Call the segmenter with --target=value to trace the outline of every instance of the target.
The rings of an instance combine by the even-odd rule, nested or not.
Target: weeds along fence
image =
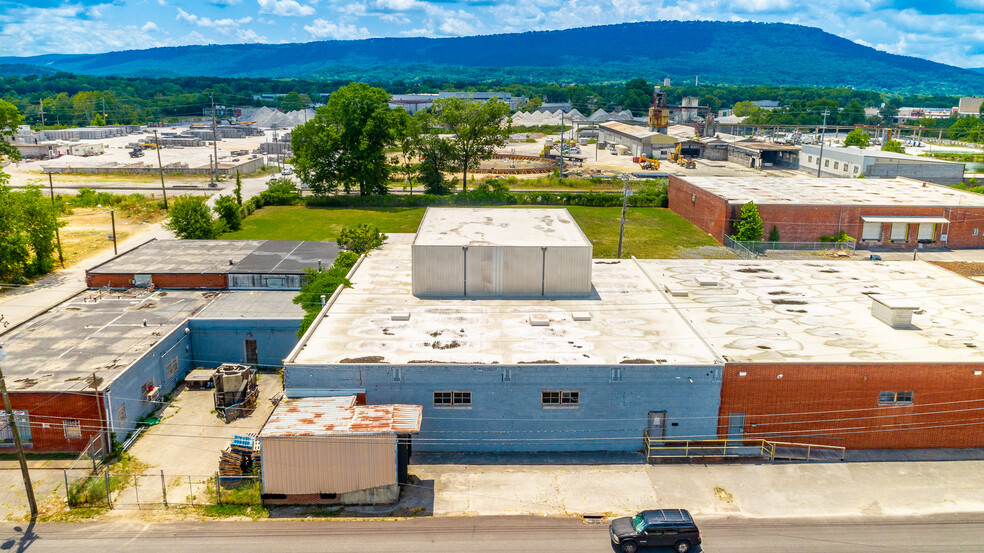
[[[118,509],[150,509],[162,507],[197,505],[261,505],[261,483],[259,475],[227,476],[217,474],[209,475],[168,475],[163,471],[148,473],[113,473],[107,466],[89,474],[70,476],[68,469],[65,473],[67,503],[70,508],[95,507]]]
[[[501,192],[489,192],[475,190],[451,195],[433,195],[429,194],[362,196],[348,195],[306,197],[305,204],[310,207],[333,207],[344,208],[375,207],[404,208],[438,206],[483,206],[528,205],[581,206],[590,207],[621,207],[622,201],[622,193],[588,192],[527,192],[523,193]],[[637,193],[629,197],[627,203],[633,207],[666,207],[667,201],[665,191],[649,194]]]

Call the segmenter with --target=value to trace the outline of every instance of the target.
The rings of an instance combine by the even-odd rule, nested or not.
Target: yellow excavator
[[[696,167],[696,164],[694,160],[683,157],[681,153],[682,147],[682,143],[678,143],[674,151],[668,154],[669,160],[685,168],[692,169]]]
[[[658,170],[660,167],[660,161],[656,159],[648,159],[644,154],[639,160],[640,168],[646,170]]]

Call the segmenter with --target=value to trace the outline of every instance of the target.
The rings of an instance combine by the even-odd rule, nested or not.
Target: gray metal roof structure
[[[152,240],[89,270],[88,274],[302,274],[305,268],[318,268],[319,263],[326,268],[331,265],[340,250],[335,242],[238,240]]]

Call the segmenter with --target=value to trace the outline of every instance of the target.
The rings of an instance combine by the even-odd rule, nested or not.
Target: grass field
[[[343,227],[364,223],[374,225],[385,233],[415,233],[424,212],[424,208],[374,208],[370,209],[316,208],[292,206],[263,208],[246,219],[241,230],[223,235],[223,239],[335,240]],[[634,255],[640,258],[655,258],[678,257],[680,249],[719,245],[711,237],[671,211],[663,208],[631,208],[628,213],[622,256]],[[620,208],[571,206],[567,208],[593,244],[595,258],[615,258],[618,240]]]

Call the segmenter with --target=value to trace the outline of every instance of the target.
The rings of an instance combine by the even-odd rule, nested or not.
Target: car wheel
[[[691,544],[687,541],[680,541],[676,543],[674,550],[678,553],[685,553],[689,552],[691,548]]]
[[[629,541],[621,543],[621,551],[624,553],[637,553],[637,547],[636,543]]]

